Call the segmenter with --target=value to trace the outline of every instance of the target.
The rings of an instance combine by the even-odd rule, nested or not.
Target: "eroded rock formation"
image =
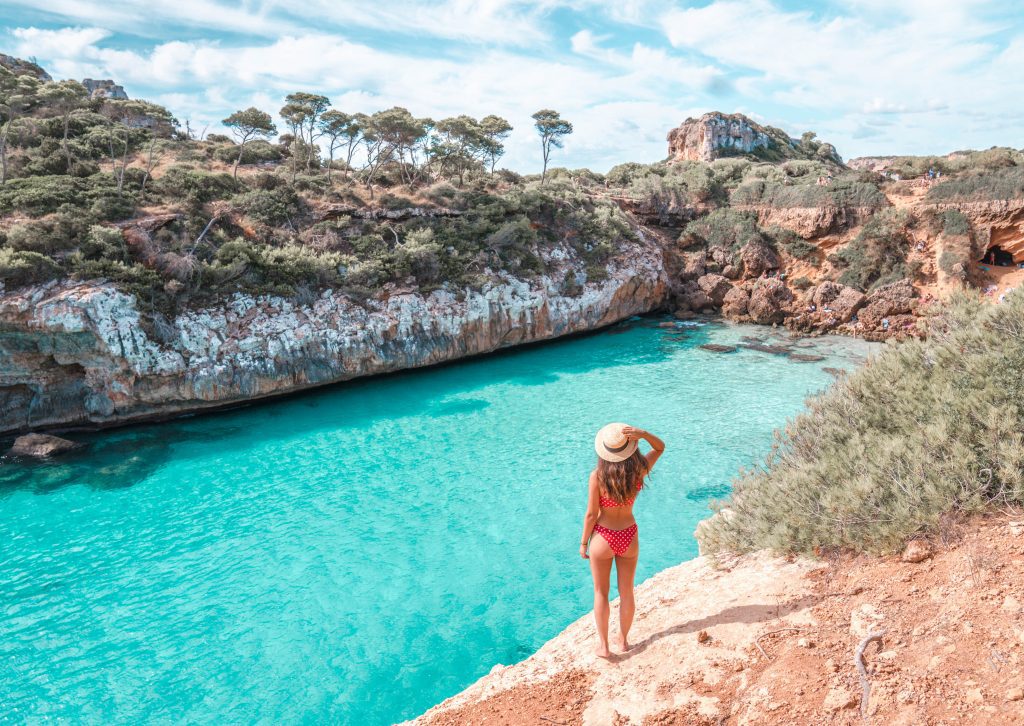
[[[519,344],[590,330],[658,308],[666,299],[667,279],[659,246],[644,241],[628,244],[608,266],[607,279],[583,283],[574,295],[563,291],[566,268],[573,269],[565,250],[551,250],[549,264],[559,272],[529,282],[507,277],[476,290],[437,290],[428,295],[393,288],[385,295],[362,304],[327,290],[314,303],[304,306],[280,297],[237,294],[218,306],[182,313],[157,337],[146,330],[133,297],[104,284],[54,284],[11,292],[0,299],[0,431],[15,431],[38,427],[109,424],[170,414],[278,394],[367,375],[439,363]]]
[[[127,100],[128,96],[123,86],[116,84],[110,79],[101,79],[99,80],[86,78],[81,82],[89,93],[91,99],[103,98]]]
[[[764,128],[741,114],[725,114],[714,112],[707,113],[696,119],[690,118],[668,133],[669,157],[671,161],[702,161],[709,162],[721,156],[751,153],[759,149],[769,149],[774,142],[772,138]]]

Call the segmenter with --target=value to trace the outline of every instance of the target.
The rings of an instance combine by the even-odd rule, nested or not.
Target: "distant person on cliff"
[[[598,456],[597,465],[590,475],[588,500],[580,546],[580,556],[590,560],[594,586],[594,613],[599,641],[596,654],[604,659],[611,656],[608,638],[610,573],[614,561],[616,567],[620,602],[620,634],[617,646],[623,651],[629,650],[628,634],[635,612],[634,581],[639,551],[638,528],[632,512],[634,500],[644,485],[644,480],[665,448],[664,442],[649,432],[621,423],[611,423],[600,429],[595,439],[595,448]],[[642,438],[653,448],[645,454],[640,453],[638,446]]]

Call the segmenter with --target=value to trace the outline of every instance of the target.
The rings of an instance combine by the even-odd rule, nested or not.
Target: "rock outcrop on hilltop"
[[[114,83],[113,79],[103,79],[99,80],[86,78],[81,82],[89,93],[91,99],[103,98],[125,100],[129,98],[123,86]]]
[[[42,81],[47,82],[52,80],[52,77],[39,65],[31,61],[0,53],[0,65],[10,71],[16,76],[25,75],[33,76]]]
[[[288,392],[368,375],[440,363],[512,346],[595,329],[662,306],[668,290],[660,247],[642,239],[628,245],[609,263],[605,280],[581,283],[572,293],[565,291],[566,274],[574,270],[567,253],[554,249],[548,262],[558,273],[527,281],[506,275],[479,290],[437,291],[428,294],[391,288],[388,294],[361,304],[328,290],[309,305],[278,297],[237,294],[217,306],[183,312],[158,334],[144,329],[135,299],[107,284],[51,284],[27,288],[0,297],[0,354],[5,364],[0,374],[0,432],[43,427],[110,424],[167,415]]]
[[[762,125],[741,114],[724,114],[720,112],[709,112],[696,119],[690,118],[668,133],[669,161],[698,161],[709,162],[721,157],[749,155],[774,160],[793,158],[814,158],[839,164],[841,160],[831,144],[815,142],[813,146],[803,145],[778,128]]]

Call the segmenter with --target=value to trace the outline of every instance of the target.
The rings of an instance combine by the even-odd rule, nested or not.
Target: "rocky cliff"
[[[308,305],[277,297],[236,294],[222,304],[183,313],[158,331],[147,332],[134,298],[106,284],[51,284],[18,290],[0,298],[0,433],[34,428],[113,424],[238,402],[362,376],[450,361],[511,346],[590,330],[660,307],[666,295],[667,280],[659,246],[642,240],[626,245],[607,267],[607,279],[589,282],[564,248],[548,251],[548,267],[558,271],[530,281],[504,276],[478,290],[438,290],[426,295],[394,288],[363,304],[328,290]],[[571,292],[566,290],[566,273],[578,279]]]
[[[105,98],[127,100],[128,96],[123,86],[116,84],[110,79],[102,79],[98,80],[89,78],[82,80],[82,84],[89,93],[90,99]]]
[[[773,160],[792,158],[815,158],[836,163],[841,163],[833,145],[809,140],[803,144],[776,127],[764,126],[741,114],[726,114],[711,111],[696,119],[690,117],[678,127],[670,131],[667,138],[668,144],[669,161],[698,161],[709,162],[721,157],[730,156],[750,155]]]

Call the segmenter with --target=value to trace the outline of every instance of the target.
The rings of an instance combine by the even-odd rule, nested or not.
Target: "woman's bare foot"
[[[626,652],[630,650],[631,646],[626,637],[620,637],[618,640],[619,649],[623,652]]]
[[[606,659],[610,658],[612,654],[607,645],[599,644],[595,651],[597,657]]]

